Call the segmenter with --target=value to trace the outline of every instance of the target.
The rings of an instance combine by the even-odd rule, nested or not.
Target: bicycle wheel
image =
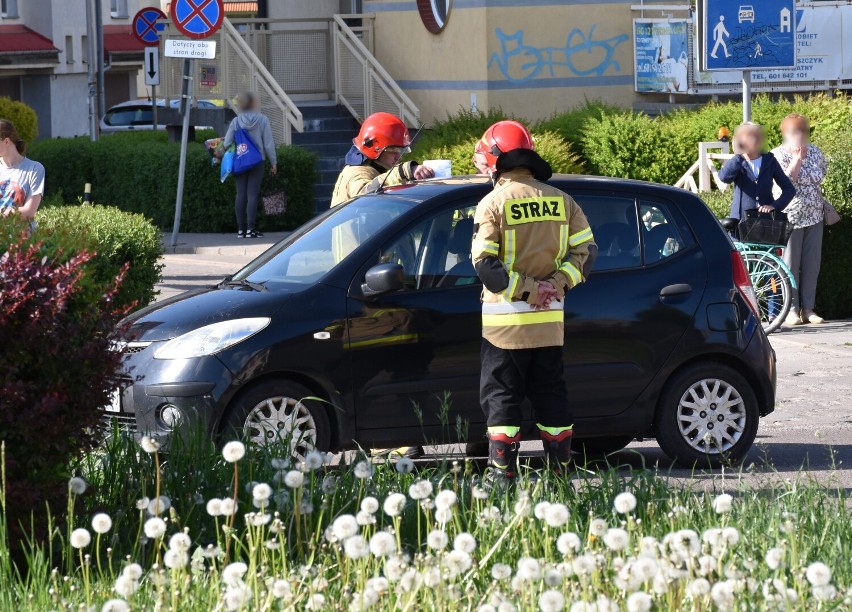
[[[745,251],[742,256],[755,291],[762,326],[765,333],[771,333],[780,327],[790,310],[792,301],[792,293],[790,281],[785,265],[778,257],[771,253],[758,251]]]

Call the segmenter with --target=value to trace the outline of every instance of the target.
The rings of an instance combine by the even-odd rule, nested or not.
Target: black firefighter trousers
[[[563,347],[559,346],[528,349],[500,349],[483,338],[481,353],[481,368],[480,391],[481,406],[486,416],[488,427],[507,426],[521,427],[523,421],[521,406],[523,399],[527,396],[531,401],[536,422],[546,427],[568,427],[574,424],[574,415],[569,403],[563,368]]]

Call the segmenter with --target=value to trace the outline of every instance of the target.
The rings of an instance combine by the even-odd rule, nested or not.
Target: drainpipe
[[[96,55],[97,77],[97,94],[98,126],[101,118],[105,115],[106,110],[105,106],[106,102],[105,97],[105,77],[104,54],[103,25],[103,15],[102,0],[94,0],[95,14]]]

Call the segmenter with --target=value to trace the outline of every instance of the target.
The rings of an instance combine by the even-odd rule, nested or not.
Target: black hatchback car
[[[145,308],[130,317],[131,335],[125,349],[131,383],[112,404],[108,416],[166,442],[177,430],[199,424],[215,436],[237,432],[252,442],[288,444],[297,457],[312,447],[328,450],[483,439],[485,424],[479,403],[480,287],[470,257],[474,207],[492,187],[483,177],[464,177],[395,188],[357,198],[314,219],[217,286],[195,290]],[[773,411],[776,375],[774,354],[756,316],[753,290],[740,257],[710,211],[698,197],[678,189],[647,183],[605,178],[561,176],[549,181],[577,199],[592,225],[600,252],[589,280],[568,294],[565,303],[565,369],[570,398],[576,413],[576,438],[591,452],[616,451],[635,438],[654,437],[667,454],[683,463],[713,465],[744,456],[755,439],[759,418]],[[526,431],[531,437],[535,430],[529,411]]]

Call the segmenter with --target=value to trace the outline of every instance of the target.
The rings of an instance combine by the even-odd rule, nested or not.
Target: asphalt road
[[[769,337],[778,355],[779,380],[776,411],[761,422],[756,444],[741,467],[723,474],[725,478],[736,477],[740,471],[745,479],[756,484],[771,480],[795,478],[803,468],[824,483],[830,481],[852,492],[852,395],[852,321],[839,321],[817,326],[805,326],[777,332]],[[197,254],[168,254],[164,256],[165,267],[160,299],[200,286],[209,285],[236,271],[251,259],[255,253],[218,252],[205,251]],[[612,458],[626,465],[656,467],[677,479],[690,478],[694,473],[673,466],[653,442],[635,442]],[[695,474],[698,478],[719,479],[721,472]],[[535,443],[525,443],[524,451],[534,454],[540,452]],[[433,451],[461,455],[458,448],[441,448]]]

